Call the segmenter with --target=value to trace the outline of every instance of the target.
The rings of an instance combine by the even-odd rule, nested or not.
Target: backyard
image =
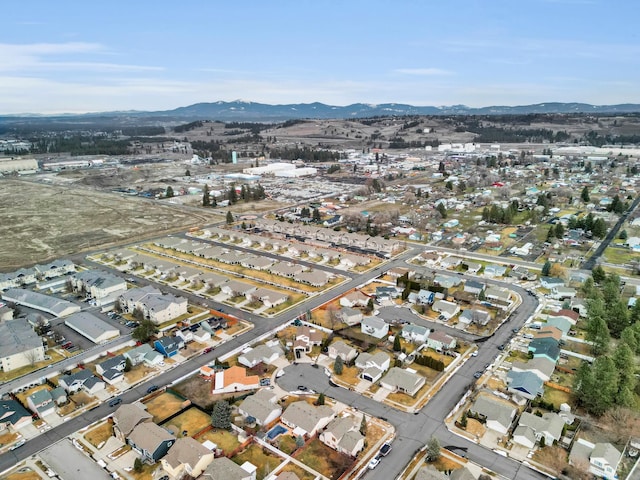
[[[102,443],[108,440],[113,434],[113,428],[111,423],[107,421],[96,427],[88,431],[84,436],[85,440],[86,440],[92,445],[97,448]]]
[[[353,460],[347,455],[341,454],[322,443],[318,438],[314,439],[305,446],[300,454],[296,455],[296,459],[308,466],[314,470],[320,472],[329,478],[333,480],[337,479],[353,464]]]
[[[164,425],[163,426],[171,431],[177,436],[181,436],[185,431],[187,436],[193,436],[205,429],[210,425],[211,419],[209,415],[194,407],[192,407],[173,418]]]
[[[158,423],[176,413],[182,408],[185,401],[181,398],[168,391],[151,399],[145,403],[147,410],[153,417],[153,422]]]
[[[240,465],[247,461],[257,467],[256,476],[256,480],[262,480],[270,475],[271,472],[282,462],[281,458],[275,455],[264,448],[256,444],[251,444],[242,452],[232,458],[234,462]]]
[[[197,440],[201,442],[208,440],[216,444],[218,448],[222,450],[225,455],[233,451],[241,445],[236,434],[223,430],[210,429],[198,436]]]
[[[285,472],[291,472],[295,474],[301,480],[314,480],[317,476],[302,468],[297,465],[290,462],[281,469],[278,473]]]

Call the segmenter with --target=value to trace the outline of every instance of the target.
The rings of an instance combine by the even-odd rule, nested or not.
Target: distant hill
[[[445,106],[417,106],[396,103],[376,104],[357,103],[345,106],[334,106],[321,103],[274,105],[243,101],[224,102],[219,101],[211,103],[199,103],[171,110],[150,112],[136,111],[106,112],[80,115],[64,114],[50,116],[33,114],[0,116],[0,123],[6,124],[44,122],[70,122],[85,121],[92,123],[99,121],[116,120],[123,124],[133,124],[141,121],[160,123],[175,121],[207,120],[273,122],[294,119],[343,119],[398,115],[475,115],[572,114],[581,113],[604,114],[619,114],[640,112],[640,104],[596,105],[580,103],[562,103],[556,102],[517,106],[491,106],[474,108],[463,105]]]

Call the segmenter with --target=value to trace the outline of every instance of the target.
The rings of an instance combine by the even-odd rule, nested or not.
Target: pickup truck
[[[391,444],[387,443],[385,443],[381,448],[379,452],[380,455],[382,456],[386,456],[392,449],[392,448]]]

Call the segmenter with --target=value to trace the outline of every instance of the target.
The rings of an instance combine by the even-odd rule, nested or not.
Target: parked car
[[[381,448],[379,452],[380,455],[385,456],[392,450],[392,448],[391,444],[387,443],[385,443]]]
[[[380,462],[380,461],[379,457],[376,457],[372,459],[368,465],[368,468],[372,470],[373,469],[375,469]]]
[[[148,387],[147,392],[149,394],[154,392],[158,390],[159,388],[160,387],[156,385],[152,385]]]
[[[120,398],[115,398],[111,400],[110,400],[108,405],[111,407],[114,407],[122,403],[122,399]]]
[[[482,376],[483,372],[481,371],[476,371],[474,374],[474,378],[478,379]]]
[[[9,450],[14,450],[22,446],[26,443],[25,440],[21,440],[11,446]]]
[[[307,389],[307,387],[302,385],[298,385],[297,389],[300,391],[306,391]]]

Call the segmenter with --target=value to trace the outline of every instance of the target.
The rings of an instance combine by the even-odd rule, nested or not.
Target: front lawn
[[[90,444],[97,448],[100,444],[107,441],[113,434],[113,428],[111,423],[107,421],[103,423],[95,428],[87,432],[84,437]]]
[[[176,413],[181,409],[184,402],[183,399],[169,392],[166,392],[151,399],[147,402],[144,403],[147,408],[147,412],[153,415],[153,422],[158,423]]]

